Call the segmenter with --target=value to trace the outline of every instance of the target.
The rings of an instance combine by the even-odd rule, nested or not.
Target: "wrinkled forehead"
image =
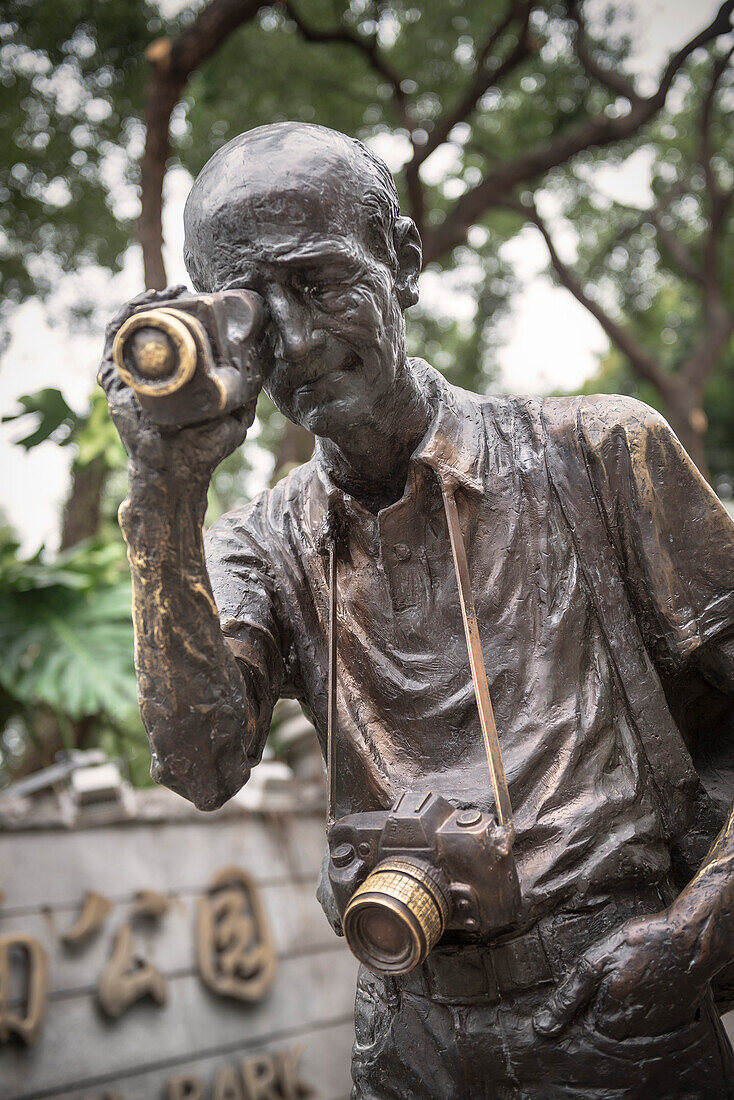
[[[319,150],[311,145],[302,150],[292,149],[286,157],[280,149],[277,156],[258,156],[256,150],[233,149],[227,157],[213,159],[197,180],[186,207],[185,217],[187,261],[195,278],[212,288],[231,276],[233,267],[245,257],[250,263],[300,250],[317,251],[321,240],[341,241],[349,251],[368,241],[370,219],[375,216],[365,203],[365,180],[344,157],[327,148]]]

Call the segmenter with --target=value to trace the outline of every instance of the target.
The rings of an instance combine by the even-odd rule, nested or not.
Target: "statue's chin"
[[[336,441],[360,420],[359,411],[354,408],[354,400],[348,397],[342,396],[334,399],[324,401],[309,409],[299,411],[299,424],[315,435],[332,439]]]

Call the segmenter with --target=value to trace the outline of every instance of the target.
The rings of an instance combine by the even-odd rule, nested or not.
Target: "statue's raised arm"
[[[252,421],[262,372],[267,363],[267,351],[247,330],[238,345],[240,363],[225,362],[230,345],[216,340],[217,302],[209,298],[204,318],[193,331],[186,326],[187,313],[180,308],[192,300],[179,285],[158,293],[146,292],[123,309],[109,325],[99,380],[107,393],[111,414],[129,457],[129,491],[118,516],[127,545],[132,577],[136,667],[141,714],[151,743],[153,777],[206,810],[221,805],[247,781],[252,761],[261,754],[260,727],[254,716],[252,686],[224,642],[204,560],[202,530],[210,478],[219,463],[241,444]]]

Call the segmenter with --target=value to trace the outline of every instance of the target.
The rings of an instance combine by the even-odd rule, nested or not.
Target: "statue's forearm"
[[[246,747],[254,731],[250,687],[224,641],[204,561],[202,526],[206,505],[206,484],[190,484],[183,486],[138,476],[131,470],[130,492],[120,511],[120,524],[127,543],[132,575],[136,663],[141,714],[152,745],[152,776],[204,809],[214,809],[239,789],[250,775]]]
[[[670,916],[691,949],[692,966],[708,978],[713,977],[721,968],[734,960],[734,806],[727,823],[717,838],[697,874],[685,888],[671,908]]]

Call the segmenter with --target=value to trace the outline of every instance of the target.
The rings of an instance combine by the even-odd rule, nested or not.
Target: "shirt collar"
[[[481,495],[485,492],[486,458],[485,431],[481,409],[475,396],[450,384],[433,368],[421,360],[414,360],[414,365],[428,389],[430,401],[435,411],[434,417],[425,435],[411,457],[411,463],[427,466],[435,472],[447,487],[457,485],[472,493]]]
[[[432,471],[447,488],[460,487],[473,494],[483,495],[485,491],[486,457],[485,428],[480,406],[475,395],[449,384],[441,374],[423,360],[411,359],[411,367],[419,376],[433,411],[433,416],[426,433],[411,456],[408,484],[415,474],[426,468]],[[318,438],[315,449],[316,464],[326,491],[329,510],[340,507],[350,509],[352,498],[334,485],[325,462]]]

